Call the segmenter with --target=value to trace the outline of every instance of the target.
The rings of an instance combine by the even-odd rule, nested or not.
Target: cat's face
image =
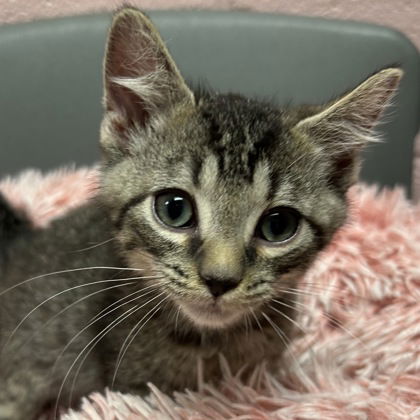
[[[361,145],[370,135],[370,130],[381,111],[387,90],[394,89],[400,73],[393,68],[376,80],[369,80],[354,92],[326,107],[283,110],[236,95],[194,94],[187,88],[150,21],[137,11],[127,10],[117,15],[110,35],[106,63],[106,112],[102,128],[102,143],[105,153],[103,196],[113,218],[123,254],[131,266],[163,275],[162,290],[196,326],[210,328],[223,328],[239,321],[291,287],[345,219],[346,209],[345,193],[357,173],[357,154]],[[368,109],[361,118],[357,112],[364,100]],[[376,88],[375,109],[369,94],[373,95]]]
[[[160,118],[154,129],[133,136],[127,156],[110,168],[105,178],[105,189],[117,205],[119,237],[130,264],[136,267],[148,266],[151,270],[162,274],[169,280],[166,289],[187,315],[200,324],[211,326],[224,326],[279,293],[294,281],[297,274],[301,273],[344,218],[344,199],[328,188],[324,170],[325,162],[310,166],[316,157],[316,151],[308,144],[297,147],[280,111],[242,98],[225,96],[205,97],[200,98],[196,106],[181,106],[169,116]]]

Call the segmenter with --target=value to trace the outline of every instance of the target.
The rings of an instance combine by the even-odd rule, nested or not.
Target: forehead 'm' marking
[[[271,188],[270,173],[271,173],[270,168],[267,162],[261,161],[257,166],[254,172],[253,177],[252,185],[253,189],[252,193],[255,201],[262,204],[266,202],[271,192]]]
[[[217,186],[217,182],[219,174],[219,170],[218,161],[216,156],[211,154],[205,158],[205,159],[202,163],[200,172],[198,177],[199,179],[200,189],[207,191],[214,191]]]
[[[213,230],[216,221],[214,217],[214,210],[212,207],[212,203],[211,198],[218,192],[217,189],[221,187],[218,184],[218,167],[217,158],[213,155],[209,155],[202,161],[201,170],[198,176],[198,185],[195,196],[197,208],[198,208],[200,223],[200,234]]]
[[[280,113],[266,104],[244,98],[238,95],[216,95],[205,98],[202,103],[202,117],[207,125],[208,137],[208,146],[216,156],[220,173],[227,177],[235,178],[239,181],[252,182],[255,169],[259,161],[268,155],[273,154],[278,147],[279,140],[282,133],[282,126],[280,118]]]
[[[201,157],[197,156],[193,156],[192,158],[191,165],[191,175],[192,181],[194,186],[197,187],[199,186],[201,170],[202,170],[203,161]]]

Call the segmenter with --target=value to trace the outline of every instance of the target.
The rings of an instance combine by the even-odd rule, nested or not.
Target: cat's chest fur
[[[106,364],[108,383],[114,383],[117,389],[128,392],[139,392],[146,391],[146,383],[151,381],[162,390],[169,392],[174,390],[197,389],[198,378],[202,377],[206,382],[217,382],[222,376],[221,358],[225,359],[232,372],[243,371],[244,378],[262,361],[273,368],[279,360],[279,355],[283,352],[285,344],[279,336],[262,321],[257,326],[250,321],[248,325],[217,332],[199,330],[193,327],[189,321],[182,319],[175,320],[175,313],[166,306],[152,317],[132,342],[118,368],[118,374],[115,373],[116,363],[121,346],[127,335],[127,329],[115,329],[109,336],[109,343],[111,351]],[[284,325],[283,331],[290,338],[291,325]],[[141,313],[129,323],[133,327],[137,320],[145,314]],[[284,321],[276,320],[277,325],[282,325]]]

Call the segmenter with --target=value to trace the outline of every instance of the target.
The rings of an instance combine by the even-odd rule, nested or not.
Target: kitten
[[[108,386],[120,391],[145,394],[149,380],[166,392],[196,385],[198,360],[202,361],[206,381],[220,377],[218,356],[222,353],[234,372],[246,365],[251,369],[265,359],[273,372],[292,333],[294,313],[293,294],[287,294],[346,219],[346,191],[357,179],[360,149],[374,138],[373,128],[396,89],[402,72],[394,67],[375,74],[351,92],[326,105],[285,109],[237,95],[208,92],[193,93],[187,86],[151,21],[142,13],[127,7],[116,14],[109,34],[105,62],[105,112],[101,130],[103,157],[101,188],[97,199],[53,222],[48,229],[17,232],[4,248],[6,258],[0,283],[0,420],[28,420],[50,403],[64,403]]]

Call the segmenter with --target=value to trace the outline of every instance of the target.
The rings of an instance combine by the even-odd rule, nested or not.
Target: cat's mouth
[[[197,326],[214,329],[223,329],[241,321],[244,317],[246,311],[242,308],[229,306],[221,300],[213,300],[206,302],[194,302],[188,301],[178,302],[182,312],[189,319]]]

